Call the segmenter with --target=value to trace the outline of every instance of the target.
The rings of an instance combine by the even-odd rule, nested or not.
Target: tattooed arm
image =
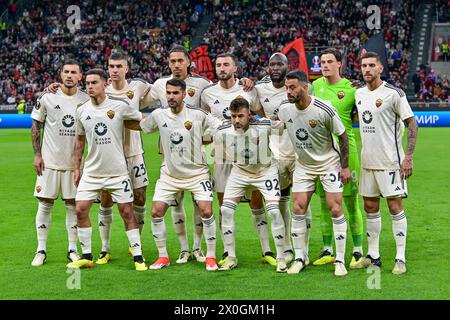
[[[74,161],[75,165],[74,174],[74,180],[75,186],[78,186],[81,176],[81,168],[80,170],[82,160],[85,142],[85,136],[83,135],[77,135],[75,140],[74,155]]]
[[[415,117],[411,117],[405,120],[407,128],[407,150],[404,159],[401,164],[402,178],[407,179],[412,175],[413,171],[413,161],[412,157],[415,149],[416,142],[418,130],[418,125]]]
[[[349,163],[349,143],[347,135],[345,131],[343,134],[339,136],[339,144],[341,155],[341,178],[343,183],[345,184],[349,182],[350,180],[351,172],[350,174]]]
[[[31,131],[32,135],[32,143],[35,156],[34,159],[34,166],[39,177],[40,176],[41,176],[44,169],[44,163],[41,152],[41,144],[40,139],[41,131],[40,133],[42,123],[33,119],[32,122],[32,127]]]

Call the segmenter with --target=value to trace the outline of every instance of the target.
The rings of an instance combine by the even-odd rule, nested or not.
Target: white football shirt
[[[259,102],[263,109],[267,118],[271,118],[273,116],[278,114],[279,108],[282,102],[287,100],[287,91],[285,85],[280,88],[275,88],[269,76],[262,78],[255,86]],[[273,135],[270,142],[270,147],[276,160],[284,159],[288,160],[295,159],[295,151],[287,132],[285,132],[281,135]]]
[[[223,88],[220,84],[220,82],[206,87],[201,94],[201,107],[205,110],[212,113],[213,116],[221,120],[231,120],[231,115],[229,109],[231,101],[238,97],[242,97],[248,101],[250,105],[250,109],[253,111],[258,111],[261,107],[258,102],[256,89],[252,89],[249,93],[244,91],[244,86],[240,85],[237,79],[234,86],[228,89]]]
[[[331,105],[316,97],[311,96],[312,100],[309,106],[303,110],[299,110],[295,105],[288,102],[281,104],[278,115],[281,121],[285,123],[287,131],[298,157],[297,158],[297,165],[307,173],[318,174],[324,174],[331,170],[335,170],[340,168],[340,157],[339,150],[331,134],[341,135],[346,131],[336,111]]]
[[[107,87],[106,92],[109,96],[121,98],[127,101],[131,107],[135,108],[136,110],[140,110],[141,107],[146,107],[141,105],[142,100],[149,92],[152,88],[152,85],[146,81],[138,78],[135,79],[127,80],[125,87],[121,90],[115,90],[111,84]],[[124,144],[124,151],[127,158],[144,153],[141,136],[139,131],[125,129]]]
[[[268,119],[262,118],[250,123],[249,127],[245,132],[241,129],[236,130],[231,123],[224,123],[218,130],[214,137],[215,160],[217,164],[220,158],[226,161],[224,163],[232,163],[233,170],[237,170],[237,174],[248,176],[254,178],[259,178],[276,162],[269,147],[270,139],[274,136],[271,131],[279,133],[278,135],[282,134],[284,130],[284,123],[278,121],[272,122]]]
[[[89,100],[89,96],[84,92],[78,89],[76,94],[69,96],[63,93],[59,88],[56,93],[45,93],[38,98],[31,115],[32,119],[44,123],[43,139],[42,143],[41,152],[44,162],[46,168],[57,170],[74,170],[74,165],[73,159],[74,145],[76,132],[75,117],[77,106],[82,104]]]
[[[361,164],[364,169],[378,169],[382,170],[399,169],[404,157],[404,151],[402,145],[402,138],[404,126],[402,121],[414,116],[405,94],[402,90],[395,87],[385,82],[383,82],[377,89],[370,91],[366,86],[357,90],[355,96],[356,105],[358,110],[362,148],[361,153]]]
[[[144,132],[149,133],[159,130],[163,151],[165,156],[161,169],[161,174],[177,179],[191,179],[200,175],[209,174],[209,167],[206,160],[206,155],[202,146],[202,138],[204,131],[209,129],[213,133],[222,123],[222,122],[200,108],[196,108],[185,104],[182,110],[177,114],[173,113],[170,108],[159,108],[152,112],[152,114],[141,121],[140,125]]]
[[[186,96],[184,100],[186,104],[193,106],[200,106],[200,95],[203,89],[212,83],[209,79],[203,77],[198,75],[190,75],[185,79],[186,87]],[[150,98],[155,101],[159,101],[163,107],[167,107],[168,105],[166,94],[166,82],[174,77],[171,74],[170,76],[159,78],[161,79],[156,80],[150,93]]]
[[[94,105],[90,100],[78,108],[76,113],[77,127],[77,135],[85,135],[88,146],[88,152],[83,170],[83,174],[94,177],[112,177],[128,175],[128,171],[124,153],[124,120],[141,120],[142,114],[137,110],[129,105],[126,100],[107,96],[104,102],[99,105]]]

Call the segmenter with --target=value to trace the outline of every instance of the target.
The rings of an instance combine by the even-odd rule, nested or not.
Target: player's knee
[[[343,212],[342,208],[342,204],[339,202],[336,201],[328,205],[328,208],[331,215],[331,216],[335,218],[341,216]]]
[[[213,214],[212,207],[211,207],[207,206],[209,207],[200,208],[200,214],[202,218],[210,218]]]
[[[151,217],[154,218],[162,218],[164,215],[164,211],[160,208],[153,206],[151,210]]]
[[[364,208],[365,212],[370,213],[378,212],[379,210],[379,204],[372,203],[370,202],[366,203],[365,201],[364,205]]]
[[[307,207],[306,205],[298,202],[296,204],[294,201],[293,208],[293,213],[296,215],[304,215],[306,213]]]
[[[145,187],[143,188],[136,189],[132,192],[134,192],[134,199],[133,203],[138,206],[144,206],[146,202],[146,191]]]
[[[403,207],[401,199],[400,198],[394,200],[388,199],[388,206],[390,213],[394,215],[400,213],[402,210],[403,212]]]

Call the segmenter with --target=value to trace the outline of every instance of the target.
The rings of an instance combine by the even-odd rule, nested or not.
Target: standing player
[[[166,84],[169,79],[178,79],[183,80],[186,84],[186,90],[187,94],[184,100],[186,104],[193,106],[200,106],[200,99],[201,93],[207,86],[211,85],[211,81],[201,76],[190,73],[190,59],[189,54],[183,46],[174,45],[169,54],[169,67],[172,73],[170,76],[162,77],[155,82],[149,96],[155,101],[159,101],[162,106],[168,106],[166,95]],[[177,195],[172,208],[172,221],[181,246],[181,251],[176,263],[187,263],[191,256],[187,237],[185,221],[186,221],[186,214],[184,208],[184,195],[182,192]],[[198,262],[205,262],[205,257],[201,249],[201,241],[203,233],[203,227],[199,209],[193,200],[194,235],[192,255]],[[252,80],[247,79],[241,79],[244,86],[244,90],[249,91],[253,86]]]
[[[222,217],[222,234],[225,250],[228,254],[228,258],[219,270],[230,270],[237,267],[237,262],[235,246],[235,237],[236,231],[234,217],[237,206],[247,190],[258,190],[263,194],[271,221],[272,233],[276,248],[277,272],[287,272],[287,267],[284,256],[285,226],[279,208],[280,193],[278,169],[276,161],[273,157],[269,147],[269,143],[272,129],[270,120],[264,119],[252,121],[249,103],[243,98],[236,98],[230,103],[231,124],[226,124],[220,127],[214,138],[216,159],[221,156],[226,162],[232,164],[231,172],[228,178],[223,203],[221,207]],[[280,135],[284,130],[284,124],[277,122],[281,128],[274,128]]]
[[[161,175],[156,184],[152,209],[152,231],[159,253],[159,258],[148,268],[153,269],[160,269],[171,264],[170,263],[166,247],[166,232],[164,217],[166,211],[179,192],[186,191],[192,192],[200,212],[207,246],[206,263],[206,270],[213,271],[218,269],[215,258],[216,236],[216,226],[212,209],[213,194],[210,180],[209,167],[206,161],[206,155],[202,146],[202,140],[203,132],[208,129],[216,130],[222,122],[199,108],[192,107],[184,103],[186,87],[185,82],[179,79],[169,79],[166,84],[167,97],[169,108],[161,108],[156,110],[148,117],[141,121],[140,126],[144,132],[149,133],[159,130],[161,137],[162,146],[165,156],[161,169]],[[132,128],[139,129],[138,125],[134,123]]]
[[[359,267],[366,267],[370,265],[381,266],[381,261],[379,251],[379,238],[381,230],[380,201],[380,196],[386,198],[393,222],[392,229],[396,244],[396,252],[395,263],[392,274],[401,274],[406,272],[406,259],[405,255],[407,230],[407,222],[401,198],[407,196],[407,190],[406,179],[412,175],[413,167],[413,153],[415,148],[418,128],[414,115],[403,91],[381,80],[380,75],[383,70],[379,55],[369,51],[361,59],[361,69],[366,86],[356,91],[356,104],[358,109],[362,147],[361,156],[362,162],[360,192],[364,199],[364,206],[367,216],[368,255],[360,262]],[[405,155],[402,145],[403,121],[407,124],[407,150]]]
[[[150,97],[154,102],[158,101],[163,107],[167,107],[168,103],[166,95],[166,83],[171,79],[178,79],[183,80],[186,84],[187,95],[185,95],[185,103],[192,106],[199,106],[201,91],[206,87],[211,84],[211,81],[201,76],[190,74],[189,70],[190,64],[190,59],[189,54],[183,46],[174,45],[169,54],[169,65],[172,75],[156,80],[150,93]],[[180,191],[177,195],[172,208],[172,221],[181,246],[181,251],[176,263],[187,263],[192,256],[199,262],[205,262],[205,257],[201,249],[201,241],[203,233],[203,226],[199,209],[193,200],[194,238],[191,255],[189,247],[186,229],[186,215],[184,207],[184,193]]]
[[[343,123],[349,140],[349,166],[351,173],[351,179],[349,183],[344,186],[343,197],[346,209],[353,241],[353,252],[350,264],[350,268],[354,268],[360,262],[363,257],[362,241],[363,237],[363,225],[362,214],[359,206],[358,195],[359,157],[355,137],[352,126],[352,112],[355,106],[355,94],[356,88],[353,87],[350,81],[340,76],[340,69],[342,65],[342,59],[341,54],[338,50],[332,49],[326,49],[320,54],[320,58],[323,77],[316,80],[312,83],[315,96],[330,103],[337,111],[339,116]],[[317,265],[322,265],[334,262],[332,243],[332,221],[326,203],[324,190],[320,184],[318,184],[318,190],[321,200],[321,225],[323,241],[323,250],[319,258],[312,264]]]
[[[257,100],[257,93],[255,89],[246,92],[235,76],[237,71],[238,60],[233,54],[227,53],[223,53],[216,56],[215,69],[219,82],[209,86],[204,89],[201,95],[201,106],[218,119],[222,120],[230,120],[231,118],[229,107],[232,100],[238,97],[242,97],[248,101],[252,112],[264,115],[262,109]],[[276,260],[270,248],[269,242],[267,216],[264,211],[263,203],[261,194],[257,191],[251,197],[250,207],[252,211],[253,221],[259,236],[262,248],[263,261],[276,267]],[[220,207],[222,206],[226,183],[233,165],[220,163],[221,159],[215,159],[214,166],[214,189],[217,193]],[[228,253],[225,251],[219,264],[221,265],[225,263]]]
[[[347,225],[342,206],[342,197],[343,183],[347,183],[350,178],[350,171],[348,167],[348,140],[345,129],[334,108],[322,100],[308,95],[308,82],[307,75],[301,71],[292,71],[286,77],[286,82],[288,102],[281,104],[278,116],[286,126],[288,133],[298,157],[293,178],[294,212],[292,220],[292,238],[296,259],[289,268],[288,273],[298,273],[305,267],[304,251],[306,227],[305,213],[311,198],[316,188],[317,180],[323,185],[328,208],[333,218],[333,228],[336,246],[335,276],[343,276],[348,273],[344,265]],[[339,153],[334,140],[332,134],[339,136]]]
[[[32,121],[32,142],[35,155],[34,164],[37,174],[37,178],[34,195],[39,201],[38,210],[36,216],[36,226],[38,242],[37,252],[32,262],[32,266],[40,266],[46,262],[46,243],[51,220],[51,209],[60,192],[65,203],[66,211],[66,225],[69,243],[67,258],[71,261],[77,261],[79,257],[77,251],[77,235],[75,201],[76,190],[73,180],[74,163],[73,158],[73,147],[75,139],[75,114],[77,105],[84,103],[89,99],[87,94],[79,90],[77,86],[82,77],[81,70],[79,63],[73,60],[66,60],[63,65],[60,74],[62,85],[56,93],[45,93],[39,97],[31,115]],[[45,125],[42,147],[40,141],[41,129]]]
[[[82,259],[68,264],[67,268],[86,268],[93,267],[91,244],[92,229],[89,217],[89,212],[93,202],[100,191],[107,191],[111,193],[113,201],[117,203],[121,215],[125,223],[126,231],[133,253],[136,270],[143,271],[147,269],[142,257],[140,236],[137,222],[134,215],[132,206],[133,198],[132,186],[124,154],[124,120],[140,120],[143,115],[125,100],[107,96],[105,91],[107,86],[107,75],[102,69],[92,69],[86,73],[86,88],[91,99],[76,110],[77,131],[74,157],[75,161],[74,181],[77,186],[76,203],[78,234],[83,254]],[[82,177],[80,173],[80,166],[83,155],[83,151],[86,140],[88,144],[88,151]]]
[[[108,60],[108,71],[111,82],[106,89],[107,96],[108,95],[126,100],[132,107],[138,110],[148,105],[152,102],[150,95],[152,85],[144,80],[138,78],[129,80],[125,78],[129,70],[128,59],[127,55],[122,52],[114,51],[110,56]],[[131,180],[134,195],[133,210],[139,226],[139,231],[142,235],[142,230],[145,223],[146,204],[146,187],[149,183],[140,133],[126,129],[124,137],[124,151]],[[112,218],[112,210],[113,202],[111,196],[108,192],[102,192],[101,197],[101,204],[99,208],[98,217],[102,249],[96,264],[106,264],[111,260],[110,245]],[[49,86],[49,91],[55,91],[59,85],[56,83]],[[130,255],[133,248],[129,248]]]
[[[293,259],[294,255],[290,239],[290,224],[291,220],[290,205],[290,187],[292,183],[292,177],[295,166],[295,151],[287,133],[284,131],[281,137],[276,135],[271,138],[270,144],[270,148],[274,156],[278,163],[278,169],[280,177],[280,182],[281,196],[279,204],[280,210],[284,220],[286,233],[285,242],[285,253],[286,263],[290,263]],[[281,103],[286,100],[286,92],[285,81],[288,68],[288,62],[285,55],[279,52],[272,55],[269,60],[268,71],[269,76],[264,78],[255,85],[259,102],[263,108],[265,115],[269,118],[277,115]],[[305,249],[305,264],[309,265],[308,251],[309,235],[311,216],[310,206],[308,206],[306,217],[307,231]]]

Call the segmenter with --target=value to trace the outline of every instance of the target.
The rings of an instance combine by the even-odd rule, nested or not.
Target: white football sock
[[[70,204],[66,204],[65,206],[66,210],[66,228],[68,235],[68,251],[72,251],[72,250],[77,252],[77,238],[78,240],[77,231],[77,216],[75,206]]]
[[[380,258],[379,249],[379,241],[381,230],[381,219],[380,212],[375,213],[367,213],[366,224],[367,222],[367,227],[368,249],[368,254],[374,259]]]
[[[396,244],[396,259],[401,260],[406,263],[405,251],[406,251],[407,224],[407,219],[403,210],[401,212],[395,215],[391,214],[392,220],[392,229],[394,236]]]
[[[159,257],[168,257],[168,255],[166,245],[166,229],[164,221],[164,218],[153,218],[152,216],[152,229],[153,237],[155,241],[159,253]]]
[[[90,254],[92,253],[91,248],[92,228],[93,227],[81,228],[83,227],[79,227],[77,228],[78,234],[78,239],[79,237],[80,245],[82,250],[82,254]]]
[[[222,234],[224,246],[224,251],[228,252],[228,256],[236,258],[235,245],[235,230],[234,213],[237,207],[237,204],[231,201],[224,201],[221,208],[222,216]]]
[[[336,252],[336,260],[345,263],[345,256],[346,242],[347,224],[346,219],[344,215],[340,215],[342,216],[336,218],[332,218],[333,224],[333,231],[335,240]]]
[[[211,258],[215,258],[216,244],[216,225],[215,220],[213,215],[209,218],[202,218],[202,224],[204,228],[204,232],[206,241],[207,248],[206,257]]]
[[[37,233],[37,237],[38,243],[37,252],[42,250],[46,251],[46,244],[48,236],[48,232],[51,222],[51,211],[54,205],[49,203],[39,201],[38,208],[35,221]]]
[[[102,252],[110,252],[110,239],[111,235],[112,215],[112,207],[105,208],[100,205],[99,207],[98,216],[99,224],[100,236],[102,244]]]
[[[261,245],[262,251],[263,254],[267,252],[271,251],[269,241],[268,223],[266,214],[264,208],[260,208],[258,209],[251,209],[252,213],[252,220],[255,227],[256,228]]]

